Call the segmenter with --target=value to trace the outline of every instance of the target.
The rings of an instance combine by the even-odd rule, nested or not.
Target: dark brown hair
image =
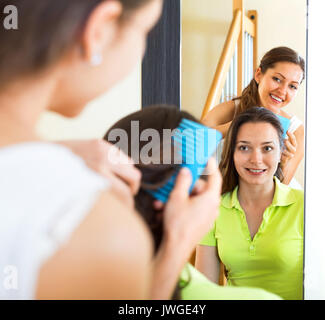
[[[261,68],[261,73],[264,74],[269,68],[273,68],[277,62],[288,62],[293,63],[299,66],[303,72],[303,76],[302,81],[305,77],[305,62],[303,58],[295,51],[287,47],[276,47],[267,52],[263,57],[260,63],[259,68]],[[246,110],[252,107],[261,105],[259,97],[258,89],[258,85],[255,79],[253,78],[247,87],[243,91],[242,95],[239,97],[232,100],[240,99],[239,105],[236,111],[236,115],[237,114]]]
[[[262,107],[253,107],[241,113],[234,118],[226,136],[221,159],[219,166],[223,179],[222,194],[233,191],[236,186],[238,185],[239,181],[238,173],[237,173],[234,162],[234,154],[236,146],[237,136],[240,128],[243,124],[248,123],[252,123],[265,122],[270,124],[276,129],[279,139],[281,150],[283,147],[283,130],[281,124],[276,115],[272,112]],[[282,171],[279,163],[275,176],[281,181],[283,180],[283,176]]]
[[[163,138],[163,129],[175,130],[183,118],[198,122],[198,120],[187,112],[178,110],[176,107],[163,105],[145,107],[143,110],[133,113],[121,119],[110,128],[104,136],[104,140],[116,143],[116,141],[110,141],[109,136],[113,129],[122,129],[126,131],[128,138],[128,144],[123,151],[131,157],[137,157],[140,163],[136,164],[142,173],[142,185],[138,193],[135,197],[135,204],[138,211],[144,218],[149,226],[153,236],[155,245],[155,251],[159,248],[162,239],[163,229],[161,214],[154,209],[152,204],[154,200],[152,196],[147,192],[144,186],[151,185],[153,189],[159,187],[163,181],[175,172],[179,166],[175,164],[163,164],[163,144],[167,142]],[[136,141],[132,140],[131,133],[131,121],[138,121],[139,125],[139,138],[144,130],[152,128],[158,131],[160,138],[160,164],[145,164],[141,163],[140,155],[131,154],[131,143],[139,143],[139,152],[149,142],[140,140]]]
[[[175,106],[158,105],[144,108],[143,110],[133,113],[120,120],[111,127],[104,136],[104,140],[109,141],[109,136],[113,129],[122,129],[126,131],[128,138],[128,144],[123,151],[130,156],[134,156],[131,152],[131,121],[138,121],[139,125],[139,138],[144,130],[152,128],[158,131],[160,136],[160,150],[163,150],[162,146],[165,142],[163,134],[163,129],[168,129],[172,130],[176,129],[183,118],[185,118],[196,122],[200,122],[195,117],[184,111],[178,110]],[[148,226],[152,234],[154,240],[155,254],[157,252],[162,240],[163,234],[163,216],[161,211],[154,209],[153,204],[154,199],[146,190],[145,186],[150,185],[154,189],[160,186],[162,181],[166,181],[170,175],[174,173],[178,166],[172,163],[170,165],[158,164],[145,164],[141,163],[135,165],[142,171],[142,183],[139,191],[135,198],[135,206],[137,210],[144,219]],[[173,297],[175,300],[180,298],[179,284],[175,290]],[[139,152],[147,142],[139,140]],[[160,155],[162,161],[164,156],[162,151]],[[110,141],[113,143],[117,141]]]
[[[0,0],[0,12],[2,12],[4,7],[10,4],[17,7],[18,15],[18,30],[10,30],[0,27],[0,86],[11,81],[20,75],[24,75],[42,70],[46,67],[57,61],[78,39],[81,34],[88,17],[94,8],[104,0],[35,0],[31,1],[21,0]],[[119,0],[122,4],[124,9],[122,16],[152,0]]]

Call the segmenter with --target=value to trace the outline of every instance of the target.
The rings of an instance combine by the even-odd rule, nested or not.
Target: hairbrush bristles
[[[222,134],[216,130],[205,126],[199,123],[186,119],[182,119],[177,129],[175,134],[172,138],[176,149],[177,155],[180,160],[179,167],[165,185],[155,190],[147,190],[153,197],[165,203],[166,203],[175,184],[176,178],[181,168],[186,167],[192,172],[192,183],[189,192],[191,192],[197,180],[202,174],[206,166],[208,160],[216,151],[218,144],[222,138]]]
[[[283,131],[283,138],[286,139],[287,139],[287,132],[289,128],[290,124],[290,119],[284,117],[279,115],[277,115],[278,118],[281,124]]]

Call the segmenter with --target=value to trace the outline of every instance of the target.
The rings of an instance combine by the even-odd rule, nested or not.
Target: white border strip
[[[306,146],[306,182],[305,207],[306,211],[305,220],[305,299],[325,299],[325,206],[321,204],[325,197],[325,131],[325,44],[325,38],[324,34],[325,26],[325,21],[324,17],[325,9],[325,0],[309,0],[308,35],[308,58],[307,66],[308,70],[307,89]]]

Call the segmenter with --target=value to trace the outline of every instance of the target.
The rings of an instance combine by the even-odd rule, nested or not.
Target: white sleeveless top
[[[34,299],[39,271],[44,262],[56,252],[60,246],[68,240],[71,234],[93,207],[100,193],[109,187],[107,179],[90,170],[81,159],[66,148],[56,144],[33,142],[0,148],[0,299]]]
[[[289,127],[287,131],[291,133],[294,133],[298,128],[299,127],[303,124],[302,121],[295,116],[294,115],[291,119],[290,117],[290,123]]]

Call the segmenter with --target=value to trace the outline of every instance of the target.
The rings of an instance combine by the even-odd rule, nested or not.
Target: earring
[[[101,64],[103,59],[101,54],[99,53],[95,53],[97,54],[93,54],[90,61],[90,64],[95,67],[96,66],[102,65]]]

